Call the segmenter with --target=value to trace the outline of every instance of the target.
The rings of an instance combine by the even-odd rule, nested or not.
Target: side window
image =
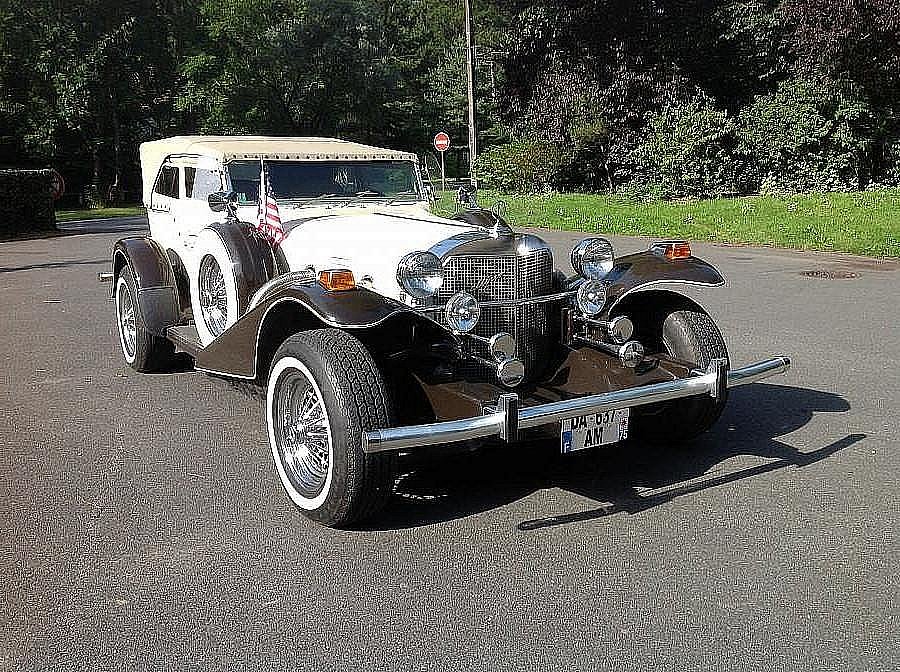
[[[179,192],[178,170],[175,166],[164,165],[161,170],[154,188],[155,193],[174,198],[178,198]]]
[[[185,196],[192,199],[206,201],[209,195],[221,190],[221,180],[218,172],[210,170],[188,167],[184,169],[185,171],[185,186],[186,192]]]

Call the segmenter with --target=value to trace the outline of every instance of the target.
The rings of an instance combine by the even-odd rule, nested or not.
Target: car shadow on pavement
[[[843,397],[832,393],[780,385],[758,384],[732,389],[725,413],[713,429],[689,444],[675,448],[645,445],[634,440],[563,457],[555,441],[534,442],[512,447],[494,446],[438,460],[401,472],[392,501],[370,528],[389,529],[413,527],[459,518],[506,505],[542,489],[561,488],[596,501],[600,505],[585,511],[557,513],[517,523],[517,529],[524,531],[597,519],[621,513],[636,514],[669,502],[681,496],[789,467],[802,468],[827,458],[865,438],[865,434],[849,434],[812,451],[802,451],[776,438],[790,433],[808,424],[816,412],[849,412],[850,406]],[[724,472],[714,467],[736,456],[754,456],[767,462]]]

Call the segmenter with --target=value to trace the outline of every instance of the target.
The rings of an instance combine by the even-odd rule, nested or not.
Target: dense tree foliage
[[[482,176],[497,186],[518,190],[569,188],[677,197],[759,192],[859,189],[874,184],[900,185],[900,0],[567,0],[476,0],[477,90]],[[466,170],[466,115],[462,0],[56,0],[0,1],[0,165],[57,166],[84,197],[102,200],[124,190],[132,199],[137,181],[136,146],[144,140],[179,133],[255,133],[333,135],[429,153],[430,139],[439,128],[451,133],[450,170]]]

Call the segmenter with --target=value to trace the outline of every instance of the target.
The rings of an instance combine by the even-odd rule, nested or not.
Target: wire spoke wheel
[[[290,368],[285,370],[275,383],[273,417],[275,441],[284,470],[294,488],[305,497],[312,498],[318,495],[325,486],[331,464],[332,440],[330,425],[320,389],[307,373],[297,368]]]
[[[122,347],[126,357],[129,361],[133,360],[136,354],[137,329],[134,299],[126,282],[122,281],[117,284],[117,305],[118,323]]]
[[[228,297],[223,273],[216,259],[211,255],[207,255],[202,260],[199,273],[199,292],[201,315],[205,325],[211,334],[215,337],[219,336],[225,329],[228,315]]]

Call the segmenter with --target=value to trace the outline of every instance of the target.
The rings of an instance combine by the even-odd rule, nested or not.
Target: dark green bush
[[[563,152],[552,142],[523,141],[491,148],[480,155],[476,163],[478,179],[484,186],[506,192],[527,193],[547,191],[557,187],[562,169],[566,162]]]
[[[866,179],[862,172],[862,159],[867,149],[867,143],[861,129],[867,125],[868,109],[851,88],[826,80],[812,81],[795,77],[780,83],[776,91],[756,97],[740,114],[737,133],[741,149],[748,157],[744,177],[749,190],[764,193],[786,193],[854,190],[865,186]]]
[[[632,162],[636,167],[636,174],[626,188],[638,194],[659,198],[696,197],[715,197],[735,192],[734,124],[725,111],[717,109],[710,97],[698,92],[686,98],[676,98],[666,102],[659,111],[648,114],[642,137],[631,153]]]
[[[29,232],[51,230],[55,228],[55,212],[51,192],[52,170],[23,170],[0,170],[0,236],[20,235]]]

